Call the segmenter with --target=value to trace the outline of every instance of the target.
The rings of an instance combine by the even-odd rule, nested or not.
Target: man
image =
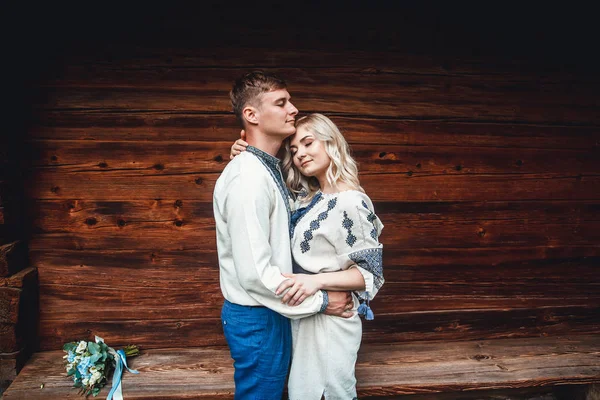
[[[234,363],[235,400],[260,399],[281,399],[290,362],[291,346],[290,318],[301,318],[320,312],[343,317],[352,317],[352,312],[346,311],[353,302],[349,293],[320,291],[304,300],[301,304],[293,307],[283,303],[275,293],[279,285],[286,279],[282,274],[292,272],[289,231],[290,209],[290,198],[282,177],[279,160],[275,157],[284,139],[295,133],[295,117],[298,111],[290,101],[285,82],[273,75],[260,72],[253,72],[243,76],[235,82],[230,95],[235,114],[246,133],[247,150],[228,164],[217,181],[214,192],[214,214],[216,223],[221,289],[225,300],[221,316],[224,331]]]

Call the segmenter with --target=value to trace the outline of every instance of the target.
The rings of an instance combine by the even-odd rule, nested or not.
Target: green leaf
[[[88,350],[92,355],[100,353],[100,346],[96,343],[92,342],[88,342]]]
[[[94,364],[100,359],[101,355],[102,357],[101,353],[95,353],[90,356],[90,361],[93,365]]]
[[[92,392],[93,396],[95,397],[100,393],[101,389],[102,388],[96,387],[95,386]]]
[[[73,376],[71,375],[75,374],[76,370],[77,369],[73,368],[71,369],[67,372],[67,376]]]
[[[78,344],[75,342],[70,342],[63,345],[63,350],[67,352],[72,351],[74,352],[77,347]]]

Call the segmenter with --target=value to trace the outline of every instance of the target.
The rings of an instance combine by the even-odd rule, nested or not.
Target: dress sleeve
[[[379,240],[383,225],[375,213],[372,203],[366,195],[358,193],[344,202],[340,209],[341,227],[339,228],[338,249],[337,253],[342,265],[352,267],[354,264],[364,277],[366,290],[357,292],[360,299],[367,302],[375,296],[384,283],[382,257],[382,245]]]

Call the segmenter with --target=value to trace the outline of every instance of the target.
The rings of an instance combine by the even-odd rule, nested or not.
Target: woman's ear
[[[255,125],[259,124],[258,123],[258,110],[252,106],[248,106],[243,109],[242,113],[244,120],[250,124]]]

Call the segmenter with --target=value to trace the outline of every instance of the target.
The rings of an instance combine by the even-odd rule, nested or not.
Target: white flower
[[[87,348],[87,342],[82,340],[79,344],[77,348],[76,349],[76,353],[83,354],[84,352]]]
[[[68,363],[66,366],[66,370],[67,372],[71,370],[72,369],[73,369],[74,364],[72,363]]]
[[[89,382],[88,378],[83,378],[82,380],[82,384],[85,386],[87,386]]]
[[[97,371],[95,372],[94,372],[89,380],[89,384],[90,386],[95,384],[95,383],[99,381],[102,376],[103,375],[99,372]]]
[[[91,373],[95,373],[97,371],[97,367],[95,366],[91,366],[89,369],[89,370]]]

